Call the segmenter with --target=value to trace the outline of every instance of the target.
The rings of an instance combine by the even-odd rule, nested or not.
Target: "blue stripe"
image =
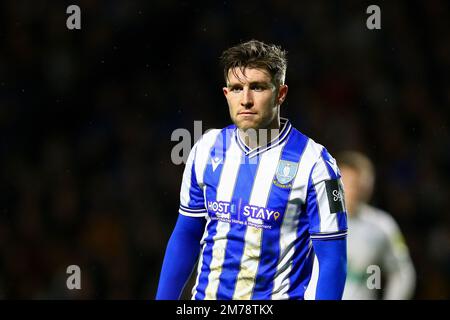
[[[314,259],[314,251],[310,239],[310,233],[316,230],[316,232],[320,232],[320,221],[319,206],[317,200],[317,194],[313,183],[312,174],[316,165],[316,163],[312,169],[308,181],[308,194],[306,199],[306,203],[302,206],[302,210],[299,221],[297,233],[297,240],[295,244],[295,250],[289,280],[290,278],[290,286],[288,293],[290,299],[304,299],[304,294],[311,278]]]
[[[340,212],[336,213],[337,215],[338,229],[341,230],[346,230],[348,229],[347,222],[347,215],[346,211],[342,211],[344,212]]]
[[[324,161],[324,163],[326,167],[330,177],[330,179],[338,179],[338,177],[335,171],[331,165],[327,162],[334,162],[331,156],[326,149],[327,148],[323,148],[321,154],[322,157]]]
[[[241,260],[246,241],[244,241],[247,226],[239,224],[233,223],[230,226],[230,230],[227,236],[227,246],[218,290],[217,295],[217,299],[232,300],[235,289],[237,277],[240,269]],[[259,157],[254,161],[250,161],[243,154],[233,194],[232,200],[237,206],[237,213],[242,212],[242,208],[247,205],[250,197],[257,171],[260,161]]]
[[[294,245],[295,249],[292,261],[292,268],[289,275],[289,289],[288,291],[289,299],[304,299],[304,294],[311,277],[314,259],[314,251],[312,247],[310,247],[310,243],[308,227],[308,217],[301,213],[297,233],[297,238]]]
[[[223,166],[225,160],[227,148],[230,146],[230,137],[233,131],[230,127],[228,127],[223,129],[217,137],[215,142],[210,151],[210,159],[214,157],[223,157],[221,162],[213,172],[211,160],[207,162],[204,173],[204,180],[206,187],[206,201],[215,201],[217,196],[217,188],[221,177]],[[205,296],[205,291],[208,284],[208,276],[210,272],[210,264],[212,260],[212,250],[214,243],[213,239],[217,232],[216,228],[217,226],[217,220],[211,220],[207,226],[208,235],[205,239],[205,248],[203,252],[203,257],[198,284],[196,288],[197,292],[194,298],[197,300],[204,300]]]
[[[253,299],[259,300],[271,298],[274,283],[274,279],[280,255],[280,228],[282,224],[286,210],[289,197],[291,192],[291,188],[282,188],[272,184],[266,207],[277,211],[284,214],[277,224],[272,230],[264,229],[262,235],[262,239],[261,256],[258,268],[253,295]],[[293,130],[286,143],[280,156],[280,160],[290,161],[298,164],[300,161],[309,139],[299,132]],[[301,170],[299,165],[298,170]]]

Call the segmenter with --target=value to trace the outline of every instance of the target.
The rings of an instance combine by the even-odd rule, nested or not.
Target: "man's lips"
[[[256,113],[254,112],[246,111],[242,111],[244,112],[239,112],[238,115],[256,115]]]

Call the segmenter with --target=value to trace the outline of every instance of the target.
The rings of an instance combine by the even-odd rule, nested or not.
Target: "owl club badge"
[[[298,167],[298,163],[290,161],[284,160],[280,160],[277,168],[275,177],[273,181],[274,184],[279,187],[284,188],[291,188],[292,186],[292,181],[295,176],[297,172]]]

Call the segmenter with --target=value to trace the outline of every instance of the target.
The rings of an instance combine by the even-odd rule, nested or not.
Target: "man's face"
[[[281,85],[278,89],[271,80],[271,77],[267,70],[256,68],[246,68],[243,73],[239,68],[234,68],[237,78],[230,68],[228,75],[227,87],[222,88],[228,104],[231,118],[238,128],[244,131],[251,128],[256,129],[274,129],[279,127],[279,107],[284,100],[287,93],[287,85]]]

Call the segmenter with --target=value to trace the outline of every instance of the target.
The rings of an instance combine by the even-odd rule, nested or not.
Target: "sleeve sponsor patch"
[[[339,179],[335,179],[333,180],[329,180],[325,181],[326,190],[330,209],[330,213],[333,214],[339,212],[345,211],[344,197],[344,193],[342,185]]]

